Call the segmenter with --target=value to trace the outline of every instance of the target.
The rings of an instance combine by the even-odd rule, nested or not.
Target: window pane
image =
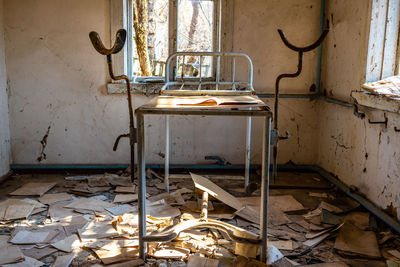
[[[168,56],[168,16],[169,0],[148,0],[148,20],[147,45],[148,53],[150,61],[150,65],[152,76],[164,76],[165,62]],[[133,41],[133,62],[132,67],[134,76],[144,76],[141,71],[139,57],[138,55],[135,41]]]
[[[199,52],[213,51],[214,21],[214,1],[210,0],[178,0],[178,27],[177,49],[180,53],[182,51]],[[188,57],[184,62],[192,67],[185,67],[185,76],[199,76],[199,71],[200,61],[199,57]],[[202,60],[202,77],[210,77],[212,72],[212,57],[204,57]],[[180,71],[178,67],[178,76]]]

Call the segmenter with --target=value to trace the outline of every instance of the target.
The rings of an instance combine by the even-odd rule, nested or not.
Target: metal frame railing
[[[255,92],[253,85],[253,63],[249,56],[243,53],[237,52],[177,52],[169,56],[166,62],[165,83],[159,94],[172,95],[231,95],[254,94]],[[248,63],[249,73],[248,81],[236,81],[236,58],[240,57],[246,59]],[[199,57],[199,76],[197,77],[190,76],[190,77],[184,75],[185,71],[185,58],[192,56]],[[211,57],[216,60],[216,65],[215,80],[210,80],[208,77],[205,79],[202,72],[203,58],[205,57]],[[232,81],[221,81],[221,58],[225,57],[232,57]],[[181,73],[180,80],[174,72],[171,76],[171,64],[179,57],[183,57],[182,64],[178,64],[181,69]],[[228,86],[231,86],[229,90],[219,88]],[[210,89],[204,89],[204,85],[210,87]],[[236,86],[243,86],[244,88],[237,89]],[[171,89],[171,87],[178,88],[180,89]]]

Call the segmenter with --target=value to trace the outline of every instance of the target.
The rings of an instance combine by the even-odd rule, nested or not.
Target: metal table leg
[[[247,117],[246,128],[246,145],[245,164],[245,189],[247,188],[249,184],[250,174],[250,165],[251,147],[251,122],[252,118],[251,117]]]
[[[170,121],[170,118],[167,114],[165,117],[165,163],[164,170],[165,168],[164,181],[167,192],[169,192],[169,161],[170,153],[169,149],[170,137],[170,129],[169,125]]]
[[[144,118],[143,114],[138,113],[137,116],[137,142],[138,164],[138,194],[139,192],[138,200],[139,216],[138,220],[139,224],[139,255],[144,261],[146,257],[146,242],[143,240],[146,235],[146,209],[145,205],[146,201],[146,192],[145,159],[145,149],[144,122]]]
[[[267,230],[268,225],[267,221],[268,215],[268,210],[269,188],[269,178],[270,156],[270,148],[271,134],[270,130],[271,124],[271,118],[265,116],[264,121],[263,137],[262,154],[262,164],[261,187],[261,199],[260,234],[262,242],[261,247],[260,259],[262,262],[266,262],[267,256],[267,236],[268,228]]]

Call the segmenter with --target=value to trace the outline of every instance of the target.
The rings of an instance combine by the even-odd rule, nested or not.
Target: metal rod
[[[316,75],[316,93],[318,94],[320,93],[321,81],[321,80],[322,52],[323,45],[322,42],[318,48],[317,68]],[[320,7],[320,14],[319,33],[321,35],[323,33],[325,17],[325,0],[321,0]]]
[[[232,68],[232,90],[236,90],[235,81],[236,65],[236,57],[233,57]]]
[[[181,74],[181,82],[183,83],[184,72],[185,62],[185,55],[183,55],[183,60]],[[182,91],[182,86],[181,89]]]
[[[169,166],[170,146],[169,148],[170,140],[170,127],[169,129],[170,118],[167,114],[165,117],[165,154],[164,177],[164,181],[167,192],[169,192]]]
[[[352,108],[356,105],[352,103],[351,103],[336,99],[327,97],[325,96],[320,96],[317,98],[325,101],[329,103],[335,104],[346,107]]]
[[[173,60],[174,59],[181,56],[205,56],[216,57],[214,56],[223,57],[241,57],[245,58],[248,62],[249,66],[249,74],[250,78],[248,83],[251,91],[254,91],[253,84],[253,64],[251,58],[247,55],[243,53],[237,52],[177,52],[172,54],[168,57],[168,58],[166,62],[165,75],[165,80],[166,86],[161,89],[161,91],[166,90],[164,89],[169,88],[170,84],[170,75],[169,77],[170,69],[170,65]],[[218,84],[222,84],[222,82],[218,82]]]
[[[249,184],[250,176],[250,167],[251,149],[251,123],[252,118],[250,117],[248,117],[246,123],[246,143],[245,162],[245,188],[247,188]]]
[[[383,211],[370,201],[353,191],[345,184],[331,174],[325,170],[319,167],[313,166],[312,169],[320,174],[324,178],[328,180],[328,181],[332,183],[349,196],[358,202],[368,210],[380,219],[387,224],[398,233],[400,233],[400,223],[395,219]]]
[[[200,59],[199,74],[199,85],[198,90],[201,90],[202,80],[202,57],[200,54]]]
[[[202,200],[201,215],[201,219],[207,219],[208,215],[208,192],[206,192],[204,191],[202,195]]]
[[[217,90],[219,90],[220,74],[220,57],[218,54],[217,59],[217,63],[216,78],[216,85],[215,90],[219,91]]]
[[[146,243],[143,239],[146,235],[146,209],[145,205],[146,199],[146,187],[145,164],[145,147],[144,122],[144,118],[143,114],[137,114],[137,132],[138,142],[137,146],[138,160],[138,194],[139,192],[138,200],[139,216],[138,220],[139,224],[139,255],[144,261],[146,257]]]
[[[260,220],[260,236],[262,241],[261,246],[260,260],[263,262],[266,262],[267,256],[267,251],[268,247],[267,244],[268,240],[267,236],[268,230],[268,210],[269,188],[269,177],[270,155],[271,130],[271,118],[267,116],[264,120],[264,126],[262,150],[262,162],[261,185],[261,200],[260,207],[261,205]]]

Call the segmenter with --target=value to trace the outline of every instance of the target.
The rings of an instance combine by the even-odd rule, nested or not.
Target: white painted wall
[[[10,138],[9,117],[8,102],[7,81],[7,77],[5,59],[5,49],[4,36],[3,13],[3,0],[0,0],[0,177],[5,174],[9,171],[9,166],[11,157],[10,152]]]
[[[95,29],[105,39],[109,39],[109,0],[23,0],[17,1],[5,0],[5,18],[7,65],[9,75],[12,148],[13,164],[37,164],[42,148],[41,141],[50,127],[44,152],[47,156],[40,164],[90,164],[129,163],[128,141],[122,140],[118,152],[112,152],[112,145],[118,135],[127,131],[128,119],[125,95],[107,95],[105,87],[108,80],[105,58],[97,53],[89,43],[88,32]],[[283,46],[276,31],[280,26],[292,42],[303,45],[313,42],[317,36],[319,16],[319,0],[274,1],[256,0],[236,0],[234,14],[234,50],[247,53],[254,59],[255,71],[255,87],[258,92],[272,93],[276,76],[282,72],[294,72],[297,66],[297,55]],[[203,163],[205,155],[219,155],[234,163],[244,163],[245,119],[207,118],[171,118],[171,163]],[[296,163],[310,164],[315,163],[318,147],[316,103],[306,100],[281,100],[281,129],[290,131],[293,138],[280,144],[280,162],[291,160]],[[147,120],[146,134],[147,138],[147,162],[161,164],[164,147],[164,123],[161,117],[152,117]],[[307,93],[315,80],[316,52],[305,55],[303,75],[292,81],[282,81],[282,93]],[[257,162],[261,153],[260,122],[256,120],[254,124],[253,161]],[[135,108],[151,99],[144,96],[134,96]]]
[[[400,134],[393,131],[395,126],[400,127],[400,115],[391,113],[387,113],[389,123],[387,129],[380,125],[372,125],[368,123],[368,117],[373,121],[382,121],[384,114],[380,111],[366,110],[367,118],[363,120],[353,115],[353,109],[323,102],[319,102],[319,112],[320,116],[319,135],[319,148],[318,165],[335,174],[348,185],[353,185],[359,188],[360,192],[380,207],[384,209],[389,208],[392,214],[400,217],[400,153],[398,148],[400,144]],[[369,31],[368,30],[371,4],[367,5],[365,0],[332,0],[327,2],[327,17],[330,21],[331,29],[324,46],[323,83],[323,88],[329,96],[349,101],[351,90],[359,90],[365,79],[365,74]]]
[[[123,139],[117,152],[111,152],[115,137],[127,130],[128,121],[125,95],[107,95],[105,87],[108,76],[104,57],[98,55],[92,47],[87,36],[89,31],[96,29],[104,39],[109,39],[109,0],[22,0],[18,1],[4,0],[6,55],[10,94],[11,142],[13,162],[17,164],[37,164],[42,148],[41,141],[50,127],[45,150],[46,157],[40,164],[90,164],[129,163],[128,141]],[[400,126],[399,115],[389,114],[389,127],[385,129],[378,125],[370,125],[354,116],[351,109],[323,102],[294,99],[281,99],[280,131],[289,130],[293,137],[280,143],[279,161],[284,163],[290,160],[299,164],[317,164],[335,174],[348,185],[355,185],[370,199],[382,208],[392,206],[394,211],[400,208],[399,182],[400,170],[398,146],[400,142],[400,135],[393,131],[393,126]],[[295,72],[297,64],[297,55],[283,46],[275,30],[282,27],[290,41],[299,45],[311,44],[318,35],[319,0],[268,0],[235,0],[234,21],[234,50],[247,53],[253,58],[255,67],[255,87],[258,92],[272,93],[276,76],[283,72]],[[370,6],[365,0],[329,0],[327,4],[327,17],[330,21],[330,32],[324,44],[323,90],[329,96],[349,101],[351,90],[357,90],[364,80]],[[171,122],[171,163],[203,163],[205,155],[221,155],[234,164],[244,161],[245,119],[197,118],[173,118]],[[164,130],[162,117],[150,117],[146,123],[147,151],[147,161],[151,163],[161,163],[164,146],[163,135]],[[307,93],[315,78],[316,52],[305,54],[303,74],[298,78],[281,82],[282,93]],[[256,120],[253,129],[253,162],[257,162],[261,153],[260,122]],[[149,101],[150,97],[134,96],[135,107]],[[378,120],[383,116],[382,112],[370,112],[369,117]],[[1,79],[0,92],[4,94],[5,79]],[[267,103],[272,107],[272,100],[266,99]]]

